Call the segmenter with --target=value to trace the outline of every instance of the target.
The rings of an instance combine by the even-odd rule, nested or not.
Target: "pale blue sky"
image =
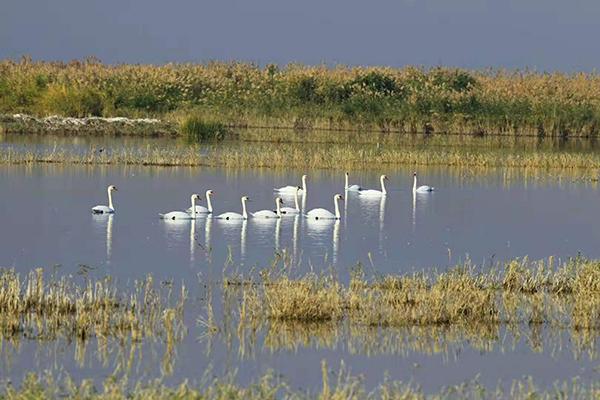
[[[600,0],[372,0],[213,0],[2,0],[0,11],[0,58],[17,58],[25,54],[43,60],[69,60],[93,55],[108,63],[161,63],[175,61],[244,60],[262,64],[298,62],[309,64],[385,65],[402,66],[407,64],[428,66],[445,65],[473,68],[495,67],[532,68],[539,70],[590,71],[600,67]]]

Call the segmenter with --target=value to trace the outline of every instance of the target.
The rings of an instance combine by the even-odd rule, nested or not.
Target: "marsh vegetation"
[[[334,131],[338,129],[405,132],[571,136],[597,136],[600,119],[600,79],[597,74],[540,73],[531,71],[473,71],[445,68],[426,69],[410,67],[401,69],[378,67],[362,68],[290,65],[283,68],[273,65],[262,67],[244,63],[170,64],[162,66],[138,65],[105,65],[94,59],[68,63],[34,62],[25,58],[18,62],[8,60],[0,62],[0,114],[26,113],[39,116],[56,115],[67,117],[156,117],[185,126],[189,117],[231,126],[267,126],[293,128],[298,130],[325,129]]]

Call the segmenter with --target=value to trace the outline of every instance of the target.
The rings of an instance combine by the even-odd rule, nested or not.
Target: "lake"
[[[146,341],[133,348],[138,357],[128,375],[148,379],[163,376],[166,381],[199,380],[206,374],[235,373],[240,382],[250,382],[271,368],[286,377],[293,387],[318,389],[321,381],[320,363],[324,358],[333,369],[343,360],[352,373],[364,375],[365,382],[372,387],[388,372],[390,378],[415,382],[429,392],[476,377],[487,386],[531,374],[538,384],[550,386],[555,380],[579,376],[586,381],[597,377],[595,352],[586,352],[574,346],[570,331],[522,328],[529,334],[517,338],[504,327],[488,336],[484,345],[460,330],[430,332],[438,346],[419,344],[427,334],[408,330],[385,330],[361,336],[344,326],[331,333],[305,333],[310,340],[274,340],[280,333],[260,331],[251,343],[240,343],[240,338],[223,331],[207,341],[197,320],[204,315],[207,295],[214,298],[217,318],[226,318],[220,287],[223,268],[247,275],[269,266],[278,255],[283,255],[296,274],[333,269],[347,282],[350,269],[360,262],[368,273],[391,274],[434,269],[443,270],[467,260],[485,267],[516,257],[545,258],[553,255],[563,260],[579,255],[600,259],[600,236],[599,189],[595,184],[566,178],[559,179],[540,171],[485,170],[478,171],[443,168],[418,168],[420,183],[436,187],[434,193],[412,196],[412,168],[383,168],[378,172],[350,171],[350,181],[369,188],[379,188],[379,173],[388,174],[388,194],[385,198],[365,199],[355,193],[344,193],[343,171],[297,171],[166,167],[38,165],[3,165],[0,169],[0,235],[0,265],[24,273],[38,266],[83,280],[79,273],[83,264],[93,277],[114,276],[123,287],[151,273],[158,281],[184,282],[191,294],[185,320],[189,332],[166,362],[162,342]],[[41,342],[27,340],[2,345],[0,376],[18,382],[25,370],[61,370],[77,378],[123,373],[122,365],[132,346],[112,343],[105,355],[94,340],[83,351],[76,343],[59,341]],[[341,206],[342,220],[312,223],[303,218],[286,217],[280,220],[228,222],[202,217],[194,221],[170,222],[159,219],[158,213],[189,208],[190,195],[212,189],[215,212],[241,211],[240,196],[250,195],[249,212],[275,207],[273,187],[299,185],[302,173],[308,174],[308,194],[300,200],[308,210],[319,206],[333,211],[333,194],[346,194]],[[116,214],[109,216],[91,215],[90,208],[97,204],[107,204],[106,187],[112,183],[119,188],[114,195]],[[144,145],[181,145],[171,141],[144,139]],[[76,139],[60,138],[62,145],[76,145]],[[285,196],[285,206],[293,206],[293,197]],[[134,139],[110,139],[113,147],[120,142]],[[164,365],[172,360],[172,371]],[[48,146],[42,139],[36,146]]]

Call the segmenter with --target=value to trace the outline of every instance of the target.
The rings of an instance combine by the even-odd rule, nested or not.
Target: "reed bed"
[[[555,383],[554,387],[543,389],[537,387],[531,378],[513,381],[509,387],[487,388],[475,380],[447,387],[435,393],[425,393],[415,385],[398,381],[383,380],[374,390],[367,389],[361,377],[354,375],[342,364],[337,371],[331,371],[323,360],[321,367],[322,373],[322,389],[312,392],[307,390],[291,388],[285,381],[273,372],[268,372],[255,382],[245,386],[238,385],[230,378],[213,378],[195,386],[186,382],[170,386],[160,382],[139,383],[132,388],[126,382],[112,378],[107,379],[100,389],[90,381],[75,382],[69,378],[58,380],[51,375],[41,376],[30,374],[19,387],[7,385],[0,389],[0,398],[9,400],[58,398],[73,399],[202,399],[208,400],[265,399],[305,399],[334,400],[338,399],[359,400],[365,399],[380,400],[421,400],[461,399],[465,398],[482,399],[582,399],[597,398],[600,394],[600,389],[597,384],[585,384],[575,380]]]
[[[229,126],[275,126],[299,130],[328,129],[333,137],[339,129],[367,130],[386,132],[420,132],[566,136],[597,136],[600,124],[600,78],[596,73],[584,74],[540,73],[533,71],[509,71],[497,70],[475,71],[447,68],[338,67],[290,65],[283,67],[268,65],[264,67],[236,62],[229,63],[146,65],[105,65],[93,58],[68,63],[36,62],[24,57],[21,61],[0,60],[0,114],[26,113],[39,116],[56,115],[71,117],[158,117],[181,124],[191,115],[220,122]]]
[[[513,151],[509,149],[424,147],[416,146],[403,147],[370,145],[332,145],[328,146],[260,143],[239,145],[224,143],[211,145],[183,147],[164,147],[156,146],[111,148],[99,150],[94,147],[83,150],[56,147],[37,150],[28,150],[8,145],[0,148],[0,164],[23,164],[46,163],[97,165],[131,165],[245,168],[310,169],[350,170],[355,169],[375,169],[379,170],[396,166],[447,166],[465,168],[506,168],[579,171],[597,179],[597,172],[600,168],[600,153],[569,150],[560,151],[548,150],[527,150]]]
[[[401,276],[388,276],[366,279],[361,270],[354,271],[347,285],[342,284],[332,275],[308,275],[293,279],[285,275],[266,270],[259,280],[240,286],[240,311],[243,321],[253,327],[268,323],[292,322],[309,323],[344,321],[357,326],[384,328],[397,327],[490,326],[525,324],[541,324],[580,331],[598,331],[600,327],[600,261],[573,259],[557,266],[552,258],[545,261],[514,260],[484,272],[468,263],[443,273],[424,273]]]
[[[109,277],[97,280],[86,279],[82,285],[73,284],[73,277],[45,277],[41,268],[22,276],[11,269],[1,269],[0,274],[0,334],[3,340],[24,337],[39,340],[54,340],[58,338],[75,339],[83,341],[93,337],[100,338],[114,338],[136,342],[148,338],[163,337],[168,343],[173,344],[176,338],[181,336],[181,326],[186,290],[182,286],[179,298],[175,301],[171,299],[172,295],[157,288],[151,276],[136,282],[129,294],[119,290]]]

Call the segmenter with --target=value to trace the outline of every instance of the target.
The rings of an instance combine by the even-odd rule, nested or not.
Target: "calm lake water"
[[[238,381],[247,382],[272,369],[286,377],[293,387],[318,388],[321,382],[320,363],[324,358],[332,368],[338,368],[342,359],[353,374],[363,374],[368,386],[380,382],[387,370],[390,378],[412,381],[430,391],[476,377],[487,386],[532,374],[538,384],[550,385],[556,380],[579,376],[586,381],[597,378],[597,360],[593,353],[579,351],[573,344],[570,332],[531,331],[516,339],[503,330],[493,333],[486,346],[477,345],[465,332],[438,332],[436,350],[407,344],[415,333],[385,330],[371,335],[371,348],[344,328],[325,343],[320,340],[272,342],[279,332],[258,332],[255,342],[241,346],[238,338],[228,339],[224,332],[210,341],[201,338],[203,330],[195,321],[204,314],[205,282],[218,282],[228,258],[240,273],[267,267],[277,252],[286,252],[298,273],[336,268],[342,280],[348,280],[348,271],[360,261],[369,272],[396,273],[434,268],[443,269],[468,259],[481,266],[517,257],[544,258],[554,255],[562,259],[579,255],[600,259],[600,194],[597,186],[568,179],[557,180],[542,173],[528,174],[492,169],[479,174],[463,170],[419,168],[420,183],[437,187],[434,193],[412,197],[412,168],[388,169],[376,172],[352,171],[350,182],[377,189],[380,172],[390,177],[387,198],[365,200],[350,192],[341,204],[342,221],[314,224],[293,216],[277,221],[228,223],[203,217],[194,222],[169,223],[158,219],[158,213],[188,208],[190,194],[214,189],[214,212],[241,211],[240,196],[251,196],[250,211],[274,208],[274,187],[300,183],[300,174],[308,173],[308,194],[304,200],[306,208],[323,207],[333,210],[333,194],[343,192],[343,171],[230,170],[202,168],[99,166],[0,166],[0,236],[0,266],[26,272],[37,266],[75,276],[83,264],[90,267],[93,277],[115,276],[122,285],[151,273],[159,280],[184,281],[191,294],[186,318],[188,333],[175,351],[172,373],[165,374],[164,348],[160,342],[141,344],[135,366],[128,372],[132,377],[153,378],[163,376],[167,383],[236,371]],[[26,370],[59,369],[77,378],[104,377],[116,371],[123,358],[116,343],[104,359],[92,341],[82,357],[75,343],[23,341],[18,344],[2,344],[0,377],[19,381]],[[92,216],[90,207],[107,203],[106,188],[111,183],[120,189],[114,194],[115,216]],[[214,293],[217,318],[224,317],[217,284]],[[284,197],[287,206],[293,206],[293,197]],[[6,140],[4,146],[16,144]],[[388,342],[387,351],[380,350]]]

